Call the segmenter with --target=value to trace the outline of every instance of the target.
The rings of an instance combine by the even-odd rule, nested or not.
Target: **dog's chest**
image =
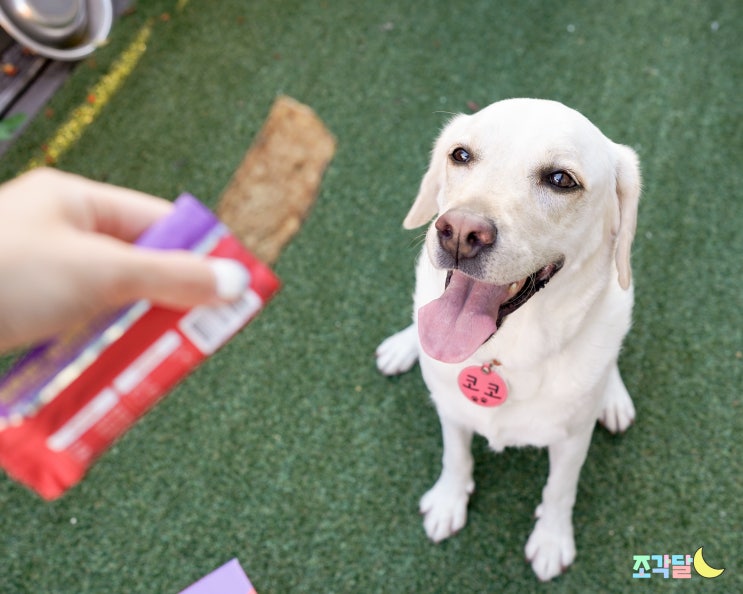
[[[488,440],[492,448],[498,451],[510,446],[533,446],[542,447],[567,436],[569,428],[580,409],[577,402],[563,396],[565,376],[548,361],[536,369],[521,371],[502,365],[493,365],[491,374],[479,376],[475,384],[466,377],[468,370],[478,369],[475,362],[459,365],[446,365],[422,355],[420,362],[422,373],[439,413],[471,429]],[[503,401],[493,406],[493,400],[483,402],[472,398],[473,392],[467,387],[478,388],[485,398],[492,397],[495,383],[502,385],[497,392],[508,391]]]

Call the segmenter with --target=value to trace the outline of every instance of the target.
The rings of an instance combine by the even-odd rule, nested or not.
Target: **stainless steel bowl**
[[[110,31],[113,19],[113,9],[111,0],[0,0],[0,25],[17,41],[40,55],[59,60],[78,60],[90,54],[105,41]]]

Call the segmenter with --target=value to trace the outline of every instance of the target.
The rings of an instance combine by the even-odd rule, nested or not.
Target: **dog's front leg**
[[[547,483],[543,491],[542,503],[536,509],[537,523],[526,545],[525,552],[537,577],[544,582],[558,575],[574,561],[575,549],[572,520],[572,512],[576,497],[580,470],[585,460],[590,443],[593,425],[568,438],[549,446],[550,469]]]
[[[474,490],[473,471],[473,458],[471,453],[472,431],[445,417],[441,417],[443,444],[442,471],[435,485],[420,499],[420,511],[424,516],[424,528],[429,538],[435,542],[439,542],[452,535],[465,526],[467,515],[467,506],[469,497]]]

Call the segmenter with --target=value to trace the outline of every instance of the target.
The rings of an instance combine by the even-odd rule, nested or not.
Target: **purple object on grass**
[[[179,594],[255,594],[256,592],[248,578],[242,569],[237,559],[233,559],[184,590]]]

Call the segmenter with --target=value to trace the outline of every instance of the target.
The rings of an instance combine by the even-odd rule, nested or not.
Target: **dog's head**
[[[449,271],[446,293],[428,313],[438,319],[467,315],[467,327],[477,329],[468,346],[430,355],[450,363],[463,359],[470,348],[493,333],[504,317],[525,303],[563,267],[579,268],[586,260],[606,255],[603,265],[625,291],[631,285],[630,250],[635,231],[640,182],[638,160],[631,148],[613,143],[582,115],[557,102],[532,99],[515,99],[497,102],[472,115],[458,115],[447,124],[435,144],[429,169],[424,176],[417,197],[403,224],[408,229],[426,224],[436,215],[425,236],[428,253],[435,267]],[[445,333],[464,332],[464,327],[457,329],[453,320]]]

